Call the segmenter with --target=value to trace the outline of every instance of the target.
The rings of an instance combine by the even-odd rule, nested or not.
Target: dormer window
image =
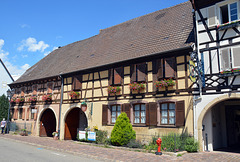
[[[233,21],[238,20],[238,4],[237,2],[233,2],[235,3],[228,4],[220,7],[221,24],[227,23]]]

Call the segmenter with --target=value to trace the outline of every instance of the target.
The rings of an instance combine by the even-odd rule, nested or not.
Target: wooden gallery
[[[107,130],[110,135],[116,119],[121,112],[126,112],[139,140],[146,137],[143,135],[153,135],[158,134],[163,135],[172,132],[194,134],[193,122],[192,83],[189,78],[188,64],[194,40],[192,7],[191,2],[186,2],[175,6],[154,12],[102,30],[100,30],[99,34],[84,40],[78,41],[55,50],[30,68],[16,81],[10,84],[11,89],[15,92],[12,98],[11,105],[11,112],[12,120],[17,124],[26,123],[31,124],[31,130],[33,135],[44,137],[45,136],[52,136],[52,132],[59,131],[59,139],[75,139],[77,134],[77,130],[83,130],[88,127],[92,128],[97,125],[99,130]]]

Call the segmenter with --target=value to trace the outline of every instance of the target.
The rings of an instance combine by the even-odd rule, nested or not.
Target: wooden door
[[[52,110],[51,109],[47,109],[42,115],[40,122],[40,137],[52,137],[52,133],[56,131],[56,119],[54,114]]]
[[[79,118],[80,110],[79,108],[75,108],[71,110],[67,116],[65,122],[65,135],[64,139],[67,140],[75,140],[77,135],[77,130],[79,126]]]

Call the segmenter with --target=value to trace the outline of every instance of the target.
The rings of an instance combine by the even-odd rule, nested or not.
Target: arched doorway
[[[56,120],[54,112],[50,109],[46,109],[43,113],[40,120],[40,131],[39,136],[42,137],[52,137],[52,133],[56,131]]]
[[[73,108],[67,115],[65,121],[65,130],[64,139],[67,140],[75,140],[77,136],[77,130],[83,130],[88,127],[87,118],[84,112],[79,108]]]
[[[213,105],[210,109],[209,108],[206,112],[203,118],[202,123],[202,137],[203,149],[206,150],[230,151],[235,152],[240,152],[240,99],[227,99]]]

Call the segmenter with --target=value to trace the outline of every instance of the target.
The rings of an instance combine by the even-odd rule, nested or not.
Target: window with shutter
[[[23,108],[22,111],[22,118],[24,121],[25,117],[25,108]]]
[[[29,120],[29,114],[30,108],[27,108],[26,119],[27,120]]]
[[[153,126],[157,126],[157,103],[155,102],[151,102],[147,104],[146,105],[146,125]]]
[[[161,118],[161,124],[164,125],[175,125],[175,103],[161,103],[160,106],[161,106],[160,110]]]
[[[126,103],[122,105],[122,111],[126,113],[131,123],[131,113],[130,112],[131,104],[127,103]]]
[[[114,79],[113,84],[116,85],[122,84],[123,80],[123,67],[118,67],[120,68],[115,68],[114,70],[113,81]]]
[[[48,94],[52,94],[53,90],[53,83],[51,82],[49,83],[47,83],[47,92]]]
[[[136,74],[137,82],[145,82],[146,80],[147,68],[146,63],[140,63],[142,64],[137,64],[136,67]]]
[[[23,109],[21,108],[19,108],[19,119],[23,119],[22,118]]]
[[[121,105],[111,105],[111,123],[115,123],[117,118],[121,113]]]
[[[37,90],[38,86],[37,85],[33,85],[32,89],[33,87],[33,95],[36,96],[37,94]]]
[[[233,68],[240,68],[240,47],[233,47],[232,50],[232,64]]]
[[[216,24],[215,14],[216,16],[215,11],[215,7],[213,6],[214,7],[209,7],[208,10],[208,25],[211,26]]]
[[[82,88],[82,75],[77,75],[73,76],[73,81],[72,84],[73,82],[72,87],[73,91],[80,91]]]
[[[185,106],[184,101],[179,101],[177,102],[176,103],[176,126],[184,126],[185,124]]]
[[[226,48],[228,49],[222,49],[220,52],[221,57],[219,58],[221,59],[220,66],[222,71],[229,70],[231,69],[230,56],[230,49]]]
[[[146,104],[144,103],[142,104],[134,104],[133,107],[134,123],[135,124],[145,124],[146,122]]]
[[[102,125],[107,125],[108,123],[108,105],[102,105]]]
[[[131,65],[130,68],[131,82],[131,83],[136,82],[137,82],[136,73],[136,65]]]
[[[173,79],[175,76],[175,58],[173,57],[169,58],[166,58],[165,61],[165,77],[168,78],[172,77]]]
[[[21,97],[24,97],[25,91],[25,87],[22,87],[21,90]]]
[[[113,77],[114,73],[113,75],[113,69],[109,69],[108,72],[108,77],[109,85],[113,85],[114,84],[113,81]]]
[[[163,59],[159,59],[158,61],[157,59],[157,68],[158,66],[157,73],[157,78],[160,79],[158,78],[163,78]]]

